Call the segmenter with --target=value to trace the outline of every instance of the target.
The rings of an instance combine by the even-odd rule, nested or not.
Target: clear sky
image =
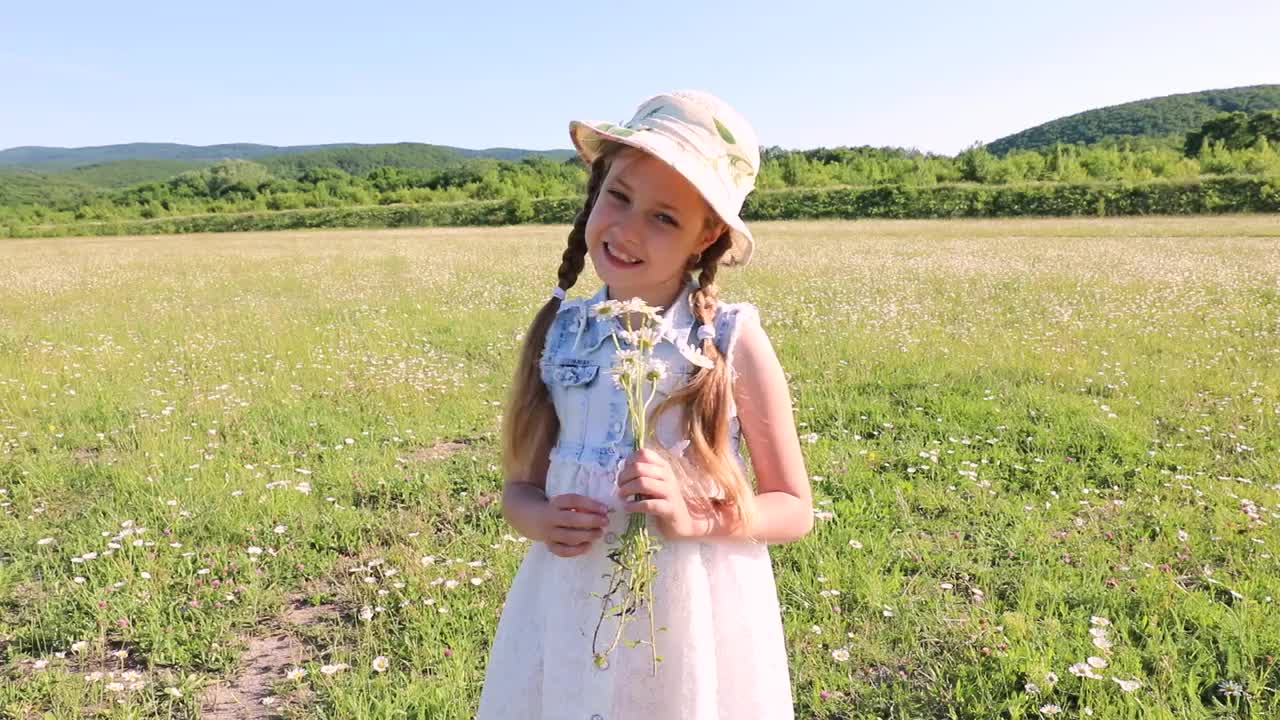
[[[1004,2],[878,2],[782,0],[719,2],[653,0],[566,2],[547,0],[418,2],[174,2],[47,2],[9,2],[0,25],[0,149],[22,145],[77,146],[138,142],[306,144],[415,141],[467,147],[568,148],[567,122],[574,118],[625,121],[644,98],[663,90],[694,86],[719,94],[750,120],[764,144],[798,148],[840,145],[893,145],[948,153],[1085,109],[1171,93],[1280,82],[1280,0]]]

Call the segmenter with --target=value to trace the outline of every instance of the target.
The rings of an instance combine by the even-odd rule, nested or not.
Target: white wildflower
[[[591,307],[591,311],[594,316],[599,319],[607,319],[617,317],[622,311],[622,304],[616,300],[606,300],[595,304]]]
[[[1121,690],[1127,693],[1132,692],[1141,687],[1141,683],[1136,680],[1123,680],[1113,676],[1112,679],[1120,686]]]

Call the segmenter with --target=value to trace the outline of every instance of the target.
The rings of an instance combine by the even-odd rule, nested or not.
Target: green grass
[[[722,298],[755,302],[788,374],[819,519],[811,536],[772,548],[799,718],[1040,718],[1054,704],[1064,717],[1266,719],[1280,717],[1280,561],[1280,236],[1274,215],[1168,219],[759,223],[752,266],[722,273]],[[273,711],[304,718],[472,717],[501,600],[526,548],[500,518],[497,427],[518,338],[551,284],[566,227],[344,231],[0,241],[0,717],[199,717],[207,688],[241,673],[252,641],[286,631],[294,648],[271,669]],[[1095,681],[1069,671],[1091,655],[1108,661]],[[589,268],[571,293],[589,294],[598,284]],[[1091,627],[1111,641],[1109,654],[1092,643]],[[1126,693],[1112,677],[1142,683]],[[310,606],[313,619],[289,621]]]

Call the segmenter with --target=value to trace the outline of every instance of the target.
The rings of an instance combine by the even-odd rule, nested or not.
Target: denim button
[[[599,714],[594,714],[591,716],[591,720],[603,720],[603,716]]]

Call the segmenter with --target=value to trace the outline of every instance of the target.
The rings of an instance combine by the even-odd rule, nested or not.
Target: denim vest
[[[611,471],[631,453],[634,434],[629,418],[626,396],[610,376],[616,349],[611,333],[627,329],[620,318],[597,318],[591,311],[592,306],[607,299],[608,287],[603,285],[591,298],[564,300],[548,332],[540,362],[540,375],[551,396],[560,425],[559,434],[550,456],[552,461],[575,463]],[[658,382],[650,411],[669,394],[687,382],[698,368],[688,361],[672,342],[664,341],[655,346],[653,356],[668,363],[668,377]],[[741,316],[758,322],[756,308],[749,303],[718,303],[714,320],[716,348],[730,362]],[[688,301],[697,282],[687,283],[671,307],[663,309],[659,328],[669,329],[696,347],[701,346],[696,336],[700,324],[693,315]],[[669,449],[683,439],[678,408],[671,408],[660,417],[650,420],[657,441]],[[730,406],[730,445],[738,453],[740,424],[731,399]]]

